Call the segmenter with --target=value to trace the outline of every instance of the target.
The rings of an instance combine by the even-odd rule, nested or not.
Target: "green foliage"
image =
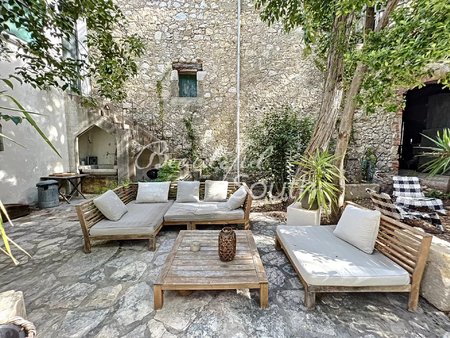
[[[300,170],[300,174],[298,178],[299,186],[301,192],[298,199],[300,200],[307,198],[308,204],[310,208],[316,203],[320,209],[321,208],[326,211],[330,210],[330,205],[336,201],[339,190],[334,183],[339,177],[340,173],[339,169],[334,164],[336,160],[335,156],[330,154],[326,151],[318,151],[314,154],[301,156],[300,160],[297,164]]]
[[[178,179],[181,169],[181,161],[179,160],[166,160],[158,172],[158,176],[156,180],[154,181],[163,182],[170,181],[174,181]]]
[[[97,85],[100,96],[116,100],[123,100],[126,95],[123,87],[127,80],[136,74],[138,68],[134,58],[142,55],[144,46],[140,38],[135,35],[126,34],[126,18],[112,0],[99,1],[93,0],[66,0],[58,1],[32,0],[14,1],[3,1],[0,10],[0,32],[3,39],[0,39],[0,60],[8,60],[11,55],[23,61],[23,65],[16,68],[13,76],[20,78],[35,88],[46,89],[54,87],[64,90],[86,77],[91,78]],[[67,42],[73,40],[76,24],[78,20],[85,22],[87,28],[86,45],[79,51],[79,55],[70,52],[67,47]],[[11,33],[18,30],[29,32],[29,42],[15,39],[16,44],[7,43],[11,38]],[[76,87],[72,86],[72,91],[78,91]],[[17,49],[15,44],[19,45]]]
[[[340,47],[344,52],[344,73],[347,87],[353,76],[357,62],[361,60],[368,70],[364,77],[362,87],[357,98],[359,106],[372,113],[378,106],[390,111],[397,111],[403,103],[398,94],[399,89],[412,88],[423,85],[423,80],[432,77],[432,71],[430,65],[439,63],[449,65],[450,45],[450,2],[446,0],[415,0],[404,2],[399,2],[389,16],[389,25],[378,31],[364,31],[361,22],[368,8],[375,7],[375,11],[381,11],[386,7],[387,1],[356,0],[255,0],[256,8],[261,9],[261,18],[270,25],[279,21],[287,31],[302,26],[306,46],[315,52],[317,62],[323,70],[328,55],[331,51],[331,45],[334,29],[333,24],[334,18],[344,15],[349,15],[351,27],[349,36],[340,42]],[[450,73],[440,74],[440,82],[448,86],[450,78]]]
[[[16,125],[20,124],[24,120],[28,122],[37,132],[39,135],[50,147],[60,158],[61,156],[58,151],[41,129],[31,115],[41,115],[36,113],[32,112],[26,110],[22,105],[15,97],[8,93],[8,90],[0,90],[0,111],[0,120],[11,121]],[[0,80],[4,83],[12,90],[14,87],[13,83],[7,79],[0,78]],[[4,134],[0,134],[0,137],[3,137],[19,145],[21,144]],[[4,102],[9,102],[17,108],[12,108],[8,106],[3,106]]]
[[[194,112],[187,117],[183,118],[183,122],[185,126],[186,130],[189,147],[186,152],[186,156],[187,156],[191,163],[194,163],[198,157],[199,145],[198,146],[199,138],[194,127]]]
[[[303,153],[310,138],[313,126],[313,121],[309,118],[299,118],[299,112],[287,107],[280,110],[271,110],[264,115],[261,121],[255,124],[250,130],[248,134],[248,145],[245,153],[246,157],[245,161],[247,165],[246,169],[255,176],[256,179],[263,180],[274,183],[277,190],[280,191],[288,176],[289,162],[292,158],[293,154],[301,154]]]
[[[425,192],[425,196],[431,198],[446,199],[450,199],[450,193],[446,193],[439,190],[433,189],[429,190],[431,191],[427,191]]]
[[[362,177],[365,182],[373,182],[373,178],[375,173],[376,168],[376,164],[378,160],[374,150],[372,147],[368,147],[370,148],[367,148],[361,161],[361,163]]]
[[[316,56],[315,60],[320,69],[324,69],[326,66],[327,47],[331,40],[331,32],[333,27],[334,13],[336,2],[335,0],[301,0],[255,0],[255,7],[261,11],[261,19],[271,25],[277,22],[281,22],[286,31],[290,31],[298,27],[302,28],[304,41],[306,48],[306,55],[313,51]]]
[[[423,86],[423,80],[434,76],[430,66],[434,64],[449,65],[450,45],[450,2],[446,0],[415,0],[407,2],[407,5],[397,7],[392,13],[389,27],[379,32],[372,32],[368,37],[364,48],[354,56],[364,62],[368,67],[368,73],[364,80],[359,102],[370,112],[378,106],[382,106],[389,111],[397,111],[403,103],[398,94],[398,89],[419,87]],[[440,82],[448,86],[450,78],[450,73],[441,74]]]
[[[3,219],[2,218],[2,214],[4,214],[9,222],[9,223],[12,227],[13,224],[6,210],[6,209],[1,200],[0,201],[0,237],[3,243],[4,247],[4,248],[0,246],[0,252],[1,252],[6,255],[12,260],[15,265],[18,265],[19,263],[13,254],[11,250],[11,244],[18,249],[28,256],[31,257],[28,252],[27,252],[10,238],[9,238],[4,229]]]
[[[210,176],[210,179],[224,180],[227,172],[232,165],[231,161],[230,160],[227,156],[222,156],[217,159],[209,162],[202,169],[202,174],[205,175]]]
[[[156,93],[158,100],[158,117],[161,124],[161,139],[164,139],[164,132],[165,110],[163,94],[163,84],[170,72],[171,70],[169,67],[164,73],[161,79],[157,81],[156,86]]]
[[[432,157],[433,159],[423,165],[422,168],[425,172],[429,172],[431,176],[432,175],[443,174],[450,169],[450,128],[443,129],[442,135],[438,130],[437,134],[436,139],[431,138],[428,136],[423,134],[421,135],[432,141],[435,145],[435,147],[422,147],[422,149],[426,149],[426,152],[420,155],[423,156]]]

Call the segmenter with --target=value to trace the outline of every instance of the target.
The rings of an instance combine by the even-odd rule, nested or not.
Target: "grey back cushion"
[[[206,180],[205,183],[205,190],[204,201],[209,202],[222,202],[227,200],[228,181],[216,181]]]
[[[168,197],[170,185],[171,182],[138,182],[138,188],[136,200],[137,203],[163,203],[168,202]]]
[[[185,202],[199,202],[199,194],[200,182],[198,181],[179,181],[177,185],[177,193],[176,202],[180,203]]]
[[[237,209],[241,207],[245,201],[247,196],[247,192],[246,187],[242,186],[240,188],[231,195],[227,202],[227,207],[229,210],[233,210]]]
[[[369,254],[373,252],[379,228],[381,215],[380,211],[359,208],[352,205],[347,205],[334,231],[334,235],[361,250]]]
[[[123,215],[128,211],[127,207],[117,195],[116,193],[111,190],[109,190],[93,200],[94,204],[106,218],[112,221],[116,221],[120,220]]]

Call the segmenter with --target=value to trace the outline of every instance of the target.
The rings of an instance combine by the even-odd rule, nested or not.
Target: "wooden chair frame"
[[[283,243],[277,235],[274,243],[277,250],[283,250],[296,271],[300,280],[304,287],[306,307],[310,309],[315,307],[316,293],[347,292],[409,292],[408,310],[416,312],[418,305],[420,284],[427,260],[432,240],[432,236],[418,230],[399,221],[383,215],[381,215],[380,227],[375,246],[376,249],[383,254],[406,270],[410,276],[410,284],[401,286],[335,286],[313,285],[307,283],[301,275],[295,264],[292,263],[295,258],[290,256]],[[349,204],[362,208],[364,208],[352,202],[345,202]]]
[[[91,242],[97,240],[133,240],[144,239],[148,240],[148,249],[152,251],[156,250],[156,236],[164,225],[186,225],[188,230],[194,230],[198,224],[243,224],[245,230],[250,229],[249,219],[252,201],[252,197],[250,191],[245,183],[228,182],[227,198],[243,185],[247,189],[248,193],[243,206],[244,212],[244,219],[228,220],[206,221],[197,220],[169,222],[162,222],[156,226],[152,234],[144,235],[120,235],[94,236],[90,235],[90,228],[100,221],[105,218],[103,215],[95,206],[92,199],[77,205],[76,209],[83,235],[84,241],[84,253],[91,253]],[[137,191],[137,184],[132,184],[119,187],[113,190],[126,205],[136,199]],[[169,200],[176,200],[177,190],[177,182],[172,182],[169,191]],[[204,198],[205,182],[200,182],[200,199]]]

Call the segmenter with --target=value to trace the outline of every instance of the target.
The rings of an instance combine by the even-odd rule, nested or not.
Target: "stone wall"
[[[125,110],[130,119],[154,132],[160,137],[168,141],[171,149],[175,156],[186,154],[190,148],[186,126],[182,119],[192,119],[195,133],[199,139],[199,156],[212,160],[224,155],[233,157],[236,151],[236,33],[236,2],[214,2],[198,0],[158,1],[135,0],[131,1],[117,0],[131,24],[130,31],[137,33],[145,39],[146,51],[140,61],[138,77],[128,86],[129,104],[134,108]],[[322,74],[318,72],[311,61],[303,59],[302,34],[300,29],[286,35],[278,25],[269,27],[259,19],[259,15],[253,6],[253,1],[244,0],[242,4],[241,29],[241,123],[244,148],[246,130],[252,126],[265,110],[286,105],[302,109],[302,114],[313,115],[318,111],[322,86]],[[172,64],[177,63],[197,63],[202,65],[202,71],[197,72],[198,98],[177,97],[177,71],[172,69]],[[157,88],[161,84],[159,95]]]
[[[401,112],[397,113],[379,112],[368,115],[360,111],[355,114],[352,134],[347,155],[346,163],[347,171],[346,175],[349,182],[354,183],[361,181],[361,162],[367,149],[372,148],[377,158],[376,170],[380,173],[374,180],[381,185],[382,190],[388,190],[389,186],[392,182],[391,175],[398,173],[398,148],[400,143],[402,116]]]

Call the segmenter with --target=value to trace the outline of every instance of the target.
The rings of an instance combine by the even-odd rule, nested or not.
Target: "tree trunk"
[[[336,165],[341,171],[339,182],[340,195],[338,201],[338,208],[342,207],[344,203],[345,189],[345,175],[344,162],[350,138],[353,122],[354,115],[356,110],[357,100],[357,95],[359,94],[361,87],[367,68],[365,65],[359,62],[355,70],[350,87],[346,95],[344,107],[341,117],[338,134],[337,142],[335,151],[336,161],[337,161]]]
[[[336,166],[340,169],[339,186],[340,194],[336,205],[332,206],[332,210],[331,221],[337,221],[340,210],[344,204],[345,194],[345,171],[344,164],[353,124],[353,120],[357,104],[356,100],[361,88],[364,77],[368,67],[359,61],[354,72],[350,87],[345,96],[345,102],[339,127],[337,143],[335,153],[337,160]],[[398,5],[398,0],[390,0],[387,4],[382,17],[377,26],[375,28],[375,12],[373,7],[368,7],[366,11],[365,22],[365,27],[364,31],[366,35],[371,31],[374,30],[378,32],[385,28],[388,24],[390,15]]]
[[[332,136],[339,113],[341,105],[343,92],[344,51],[344,47],[348,38],[352,20],[352,16],[345,15],[336,17],[333,26],[333,31],[335,32],[328,56],[327,69],[326,77],[319,114],[313,134],[305,152],[311,154],[320,149],[326,149]]]

